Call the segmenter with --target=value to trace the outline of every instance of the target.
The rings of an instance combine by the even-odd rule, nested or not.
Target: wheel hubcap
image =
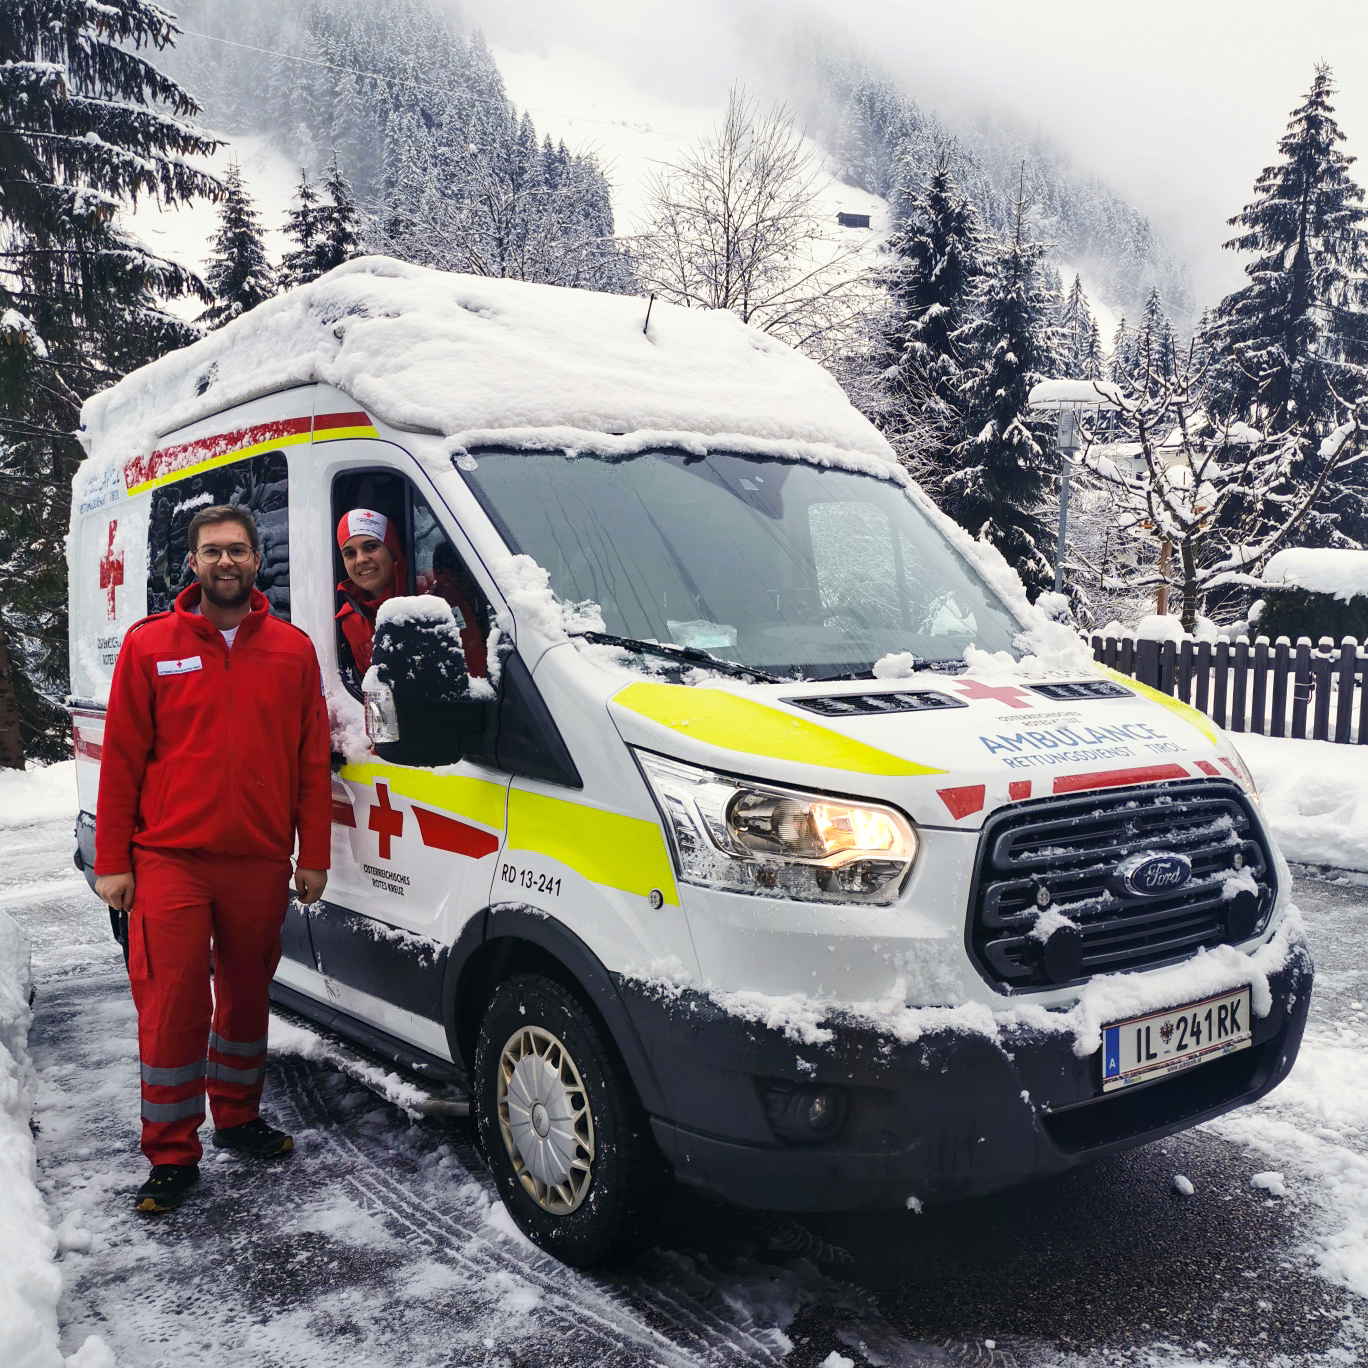
[[[576,1066],[562,1042],[541,1027],[527,1026],[514,1033],[502,1049],[498,1069],[497,1112],[503,1141],[518,1177],[528,1194],[546,1211],[559,1215],[569,1214],[581,1204],[589,1190],[595,1153],[594,1130],[586,1092]]]

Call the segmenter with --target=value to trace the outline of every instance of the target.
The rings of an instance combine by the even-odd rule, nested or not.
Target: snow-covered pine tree
[[[1262,171],[1255,184],[1255,198],[1229,221],[1243,231],[1224,246],[1254,256],[1244,268],[1250,282],[1217,305],[1209,338],[1213,350],[1208,401],[1218,416],[1246,421],[1273,442],[1296,442],[1301,451],[1290,468],[1289,492],[1315,481],[1321,467],[1320,444],[1343,412],[1337,398],[1350,401],[1368,392],[1368,256],[1364,192],[1349,175],[1353,159],[1339,147],[1345,138],[1334,117],[1331,68],[1319,64],[1305,100],[1291,113],[1286,133],[1277,146],[1282,159]],[[1356,545],[1368,540],[1368,490],[1359,464],[1335,473],[1318,507],[1311,509],[1296,539],[1308,545]],[[1256,540],[1260,526],[1276,519],[1276,507],[1239,509],[1246,540]]]
[[[360,230],[360,215],[349,183],[335,153],[326,172],[324,190],[328,198],[320,207],[317,248],[320,271],[328,271],[365,251]]]
[[[1095,378],[1088,374],[1090,350],[1096,343],[1096,326],[1088,306],[1080,275],[1076,274],[1063,305],[1059,324],[1062,374],[1070,378]]]
[[[219,327],[253,308],[276,293],[275,273],[267,260],[263,233],[253,202],[243,182],[238,164],[233,163],[228,170],[219,207],[220,225],[210,242],[211,250],[206,276],[215,301],[200,317],[201,324],[211,329]]]
[[[1135,351],[1135,333],[1128,326],[1126,318],[1123,314],[1113,335],[1111,352],[1107,368],[1106,378],[1116,383],[1127,383],[1133,367]]]
[[[190,338],[193,331],[163,308],[165,298],[207,294],[194,274],[149,252],[118,225],[118,208],[141,195],[171,206],[217,192],[217,182],[188,160],[211,153],[218,143],[183,121],[198,110],[193,98],[142,55],[170,45],[179,30],[163,9],[144,0],[6,0],[0,9],[0,242],[4,267],[0,277],[0,469],[0,766],[20,765],[25,756],[50,760],[70,751],[66,715],[52,703],[66,688],[66,538],[71,480],[82,453],[74,438],[82,400],[131,368]]]
[[[1095,319],[1090,319],[1087,335],[1076,378],[1089,379],[1100,379],[1104,377],[1106,360],[1102,346],[1100,329]]]
[[[358,212],[347,181],[334,156],[328,168],[322,196],[304,173],[296,192],[297,205],[289,211],[284,233],[296,246],[283,257],[280,273],[282,289],[310,282],[363,251],[358,225]]]
[[[1151,386],[1171,380],[1177,371],[1176,337],[1173,327],[1165,311],[1158,288],[1154,285],[1147,295],[1141,320],[1133,341],[1129,363],[1135,368],[1130,378],[1132,383]]]
[[[956,184],[948,159],[942,155],[921,187],[901,186],[895,201],[902,221],[887,240],[892,262],[882,274],[889,297],[889,313],[876,353],[886,396],[880,412],[881,425],[928,485],[934,489],[943,470],[943,453],[965,438],[962,392],[967,355],[962,335],[985,262],[986,236],[976,210]]]
[[[948,512],[975,536],[988,538],[1020,574],[1032,599],[1053,582],[1053,545],[1045,507],[1055,487],[1057,460],[1053,452],[1053,422],[1030,414],[1026,402],[1032,385],[1049,375],[1057,360],[1057,292],[1046,278],[1045,247],[1028,234],[1026,197],[1018,194],[1011,234],[997,249],[981,282],[976,317],[961,333],[972,362],[962,389],[968,435],[951,453],[954,468],[942,482],[943,502]]]
[[[318,193],[304,169],[295,193],[296,204],[287,212],[284,235],[296,245],[283,256],[279,273],[281,288],[289,288],[312,281],[322,272],[317,266],[317,245],[320,234],[321,207]]]

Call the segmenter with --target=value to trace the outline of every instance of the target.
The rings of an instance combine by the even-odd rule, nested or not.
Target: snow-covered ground
[[[1243,733],[1233,739],[1254,776],[1264,808],[1283,853],[1290,861],[1356,872],[1368,872],[1368,753],[1357,746],[1279,738]]]
[[[663,1221],[662,1243],[628,1273],[591,1278],[570,1272],[522,1240],[497,1203],[465,1122],[408,1114],[391,1078],[373,1077],[392,1102],[357,1084],[345,1053],[296,1023],[274,1024],[267,1106],[300,1140],[290,1162],[259,1168],[230,1155],[211,1158],[197,1195],[181,1213],[157,1222],[134,1220],[127,1206],[144,1167],[137,1150],[136,1022],[106,915],[70,864],[75,778],[70,764],[0,777],[0,1043],[0,1366],[34,1368],[164,1365],[572,1365],[993,1365],[997,1368],[1097,1368],[1114,1364],[1354,1364],[1368,1349],[1368,1043],[1368,971],[1360,952],[1368,897],[1359,886],[1299,878],[1298,892],[1319,966],[1311,1026],[1296,1071],[1266,1102],[1188,1134],[1017,1192],[924,1213],[780,1220],[717,1208],[681,1193]],[[1339,847],[1312,844],[1311,794],[1334,778],[1342,810],[1354,802],[1355,748],[1242,738],[1275,827],[1295,859],[1351,846],[1352,813]],[[16,925],[29,937],[36,994],[26,1043],[27,1004]]]

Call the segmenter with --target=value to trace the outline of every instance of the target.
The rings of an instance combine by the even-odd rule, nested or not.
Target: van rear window
[[[692,647],[771,673],[817,678],[866,673],[884,655],[909,651],[929,662],[961,661],[968,646],[1011,651],[1020,627],[997,596],[896,484],[870,476],[806,464],[714,453],[702,458],[665,450],[617,459],[514,451],[485,451],[458,466],[512,551],[528,554],[549,572],[551,587],[562,601],[591,601],[600,607],[608,633]]]
[[[232,502],[247,508],[253,515],[259,531],[262,559],[255,586],[265,594],[274,612],[288,621],[290,614],[288,519],[288,460],[283,452],[266,452],[161,486],[153,492],[149,527],[147,612],[168,611],[177,595],[194,579],[186,561],[189,522],[200,508]]]

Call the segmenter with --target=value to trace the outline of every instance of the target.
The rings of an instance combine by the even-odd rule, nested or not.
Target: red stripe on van
[[[1053,782],[1053,792],[1057,794],[1075,792],[1088,789],[1113,787],[1175,779],[1183,779],[1188,777],[1187,771],[1179,764],[1170,764],[1056,777]]]
[[[452,852],[478,859],[495,852],[499,846],[499,838],[480,829],[415,805],[412,811],[417,820],[422,841],[428,847]]]
[[[315,415],[313,422],[313,430],[317,431],[343,427],[371,426],[371,418],[363,411],[357,412],[334,413]]]
[[[356,822],[353,807],[348,803],[333,799],[332,804],[332,823],[355,829]]]
[[[102,758],[102,744],[88,739],[78,732],[74,735],[74,748],[77,755],[82,756],[96,763],[100,762]]]
[[[305,417],[284,419],[205,437],[155,450],[148,456],[131,459],[125,466],[125,487],[132,488],[177,470],[241,448],[309,432],[312,419]]]

